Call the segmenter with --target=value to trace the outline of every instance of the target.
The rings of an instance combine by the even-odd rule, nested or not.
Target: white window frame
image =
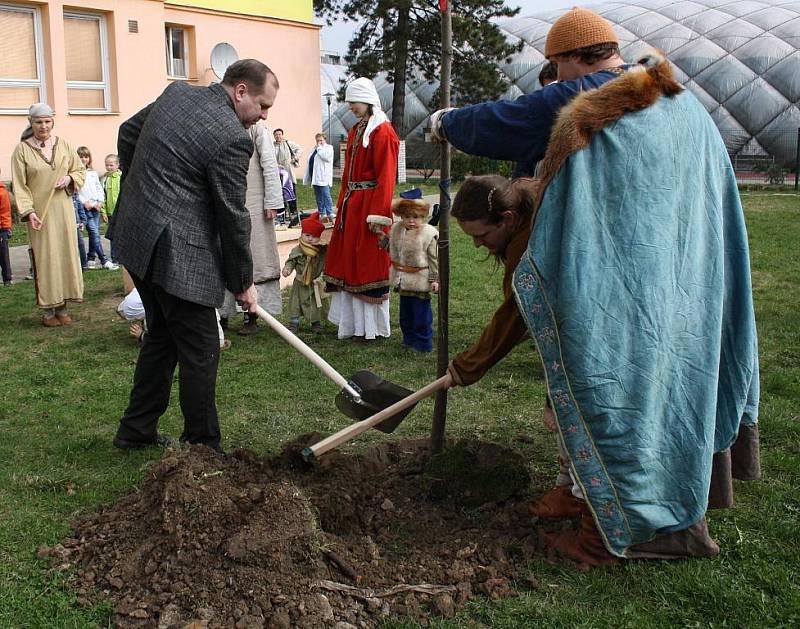
[[[66,89],[89,89],[102,90],[104,107],[100,108],[68,108],[69,113],[103,113],[111,111],[111,93],[109,75],[109,64],[107,30],[107,22],[105,16],[101,14],[64,11],[63,18],[91,20],[99,21],[101,66],[102,70],[102,81],[66,81]]]
[[[167,78],[172,79],[187,80],[189,77],[189,47],[188,28],[177,25],[165,25],[165,40],[167,59]],[[185,57],[183,60],[185,65],[185,75],[181,75],[173,74],[174,62],[175,58],[172,53],[172,31],[181,31],[182,35],[182,44]]]
[[[36,102],[47,102],[44,66],[43,38],[40,11],[38,7],[0,4],[0,10],[33,14],[36,63],[38,80],[10,79],[0,78],[0,87],[31,87],[38,88],[39,96]],[[29,109],[0,108],[0,114],[27,114]]]

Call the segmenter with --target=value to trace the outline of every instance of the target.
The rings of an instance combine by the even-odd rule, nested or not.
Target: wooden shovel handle
[[[399,412],[413,405],[443,388],[449,376],[445,375],[381,411],[362,421],[352,424],[304,450],[303,454],[306,458],[311,459],[318,457],[346,442]]]
[[[311,362],[327,377],[342,388],[358,402],[361,398],[360,394],[351,386],[349,382],[311,348],[290,331],[281,323],[271,315],[264,310],[261,306],[256,306],[256,314],[280,336],[295,349]]]

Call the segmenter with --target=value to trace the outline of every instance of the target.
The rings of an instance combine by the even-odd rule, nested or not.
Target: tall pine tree
[[[330,23],[336,20],[356,21],[360,24],[349,43],[346,59],[350,75],[372,77],[385,70],[389,82],[393,83],[392,118],[391,122],[400,137],[404,139],[405,85],[410,70],[420,74],[427,80],[438,80],[440,44],[439,0],[313,0],[316,15]],[[453,97],[456,105],[496,98],[506,90],[509,81],[497,69],[497,63],[521,49],[521,45],[509,44],[491,18],[515,16],[520,11],[505,6],[505,0],[451,0],[453,16]]]

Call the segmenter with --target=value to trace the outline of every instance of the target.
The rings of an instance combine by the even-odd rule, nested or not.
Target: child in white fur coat
[[[427,223],[429,204],[420,199],[401,199],[393,200],[392,211],[402,219],[392,226],[389,236],[389,249],[391,261],[391,285],[400,295],[400,323],[404,346],[419,352],[432,352],[432,320],[431,293],[438,293],[438,230]]]

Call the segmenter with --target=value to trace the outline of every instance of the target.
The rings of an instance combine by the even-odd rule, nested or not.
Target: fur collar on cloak
[[[576,97],[561,110],[552,131],[545,156],[538,165],[534,185],[534,199],[533,222],[541,204],[544,190],[570,155],[587,147],[596,133],[629,113],[642,110],[652,105],[662,96],[672,97],[680,93],[685,89],[674,79],[671,66],[661,52],[653,50],[642,58],[622,76],[605,84],[597,89],[584,92]]]

